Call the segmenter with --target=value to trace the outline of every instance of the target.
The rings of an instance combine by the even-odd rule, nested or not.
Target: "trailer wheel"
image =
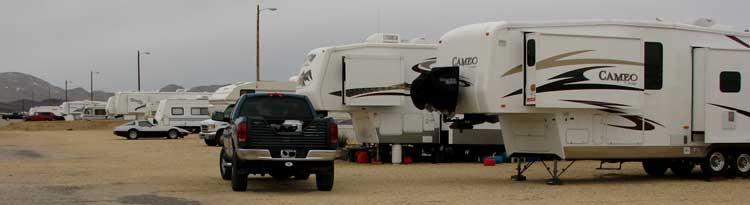
[[[663,162],[665,161],[659,160],[644,160],[642,163],[644,170],[648,175],[653,176],[663,176],[667,170],[668,168],[667,164]]]
[[[690,175],[694,169],[695,165],[692,161],[686,160],[684,160],[680,159],[682,160],[677,160],[673,161],[670,165],[670,169],[674,175],[681,177],[685,177]]]
[[[722,174],[726,173],[727,169],[728,169],[729,163],[727,159],[727,155],[722,151],[715,150],[710,152],[708,156],[702,161],[701,165],[701,169],[704,175],[709,177],[722,175]]]
[[[750,154],[744,152],[742,153],[738,153],[734,159],[732,160],[732,164],[731,168],[734,173],[735,174],[742,177],[746,177],[750,176]]]

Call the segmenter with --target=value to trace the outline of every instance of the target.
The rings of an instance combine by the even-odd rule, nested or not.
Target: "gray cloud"
[[[88,71],[94,69],[102,73],[96,77],[97,88],[113,91],[136,89],[136,53],[138,49],[152,52],[152,56],[142,56],[144,89],[155,90],[171,82],[188,87],[206,84],[218,84],[254,80],[255,52],[255,0],[224,0],[220,1],[198,0],[2,0],[0,7],[0,72],[13,71],[30,73],[60,86],[66,79],[74,81],[77,86],[88,86]],[[278,11],[262,14],[262,77],[268,80],[285,80],[296,72],[306,53],[316,47],[359,42],[378,29],[376,12],[380,9],[380,31],[399,33],[408,38],[424,36],[434,40],[450,29],[470,23],[507,20],[537,20],[610,18],[650,20],[659,17],[671,21],[689,22],[699,17],[712,17],[720,23],[743,29],[749,26],[746,0],[730,0],[718,2],[691,0],[648,1],[644,0],[616,1],[582,0],[556,1],[527,0],[523,1],[464,0],[458,1],[414,0],[410,1],[388,0],[373,1],[355,0],[265,0],[263,6],[278,7]]]

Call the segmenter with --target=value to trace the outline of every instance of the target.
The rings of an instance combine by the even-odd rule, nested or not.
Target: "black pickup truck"
[[[307,180],[311,174],[315,174],[317,189],[323,191],[329,191],[333,188],[334,176],[334,162],[338,137],[338,127],[331,118],[318,117],[312,105],[306,96],[291,94],[264,93],[260,94],[245,94],[238,100],[234,110],[231,114],[217,113],[212,116],[213,120],[230,122],[229,133],[225,133],[222,137],[224,145],[219,157],[221,174],[223,179],[230,180],[234,191],[244,191],[248,188],[248,174],[263,175],[268,174],[277,179],[281,180],[293,177],[298,180]]]

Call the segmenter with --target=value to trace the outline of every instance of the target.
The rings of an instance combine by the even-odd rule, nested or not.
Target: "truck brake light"
[[[338,128],[337,124],[332,122],[332,123],[329,124],[329,131],[330,143],[333,144],[338,144]]]
[[[267,96],[274,97],[282,97],[285,95],[281,93],[268,93]]]
[[[247,141],[247,137],[248,123],[245,121],[241,121],[237,126],[237,137],[238,141],[243,143]]]

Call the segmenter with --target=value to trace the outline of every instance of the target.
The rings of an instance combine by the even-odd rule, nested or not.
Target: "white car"
[[[135,120],[137,121],[132,121],[117,127],[113,131],[115,135],[125,137],[128,139],[136,139],[140,137],[163,137],[165,136],[170,139],[174,139],[186,136],[191,132],[177,127],[167,126],[163,126],[155,125],[150,122],[146,120]]]

